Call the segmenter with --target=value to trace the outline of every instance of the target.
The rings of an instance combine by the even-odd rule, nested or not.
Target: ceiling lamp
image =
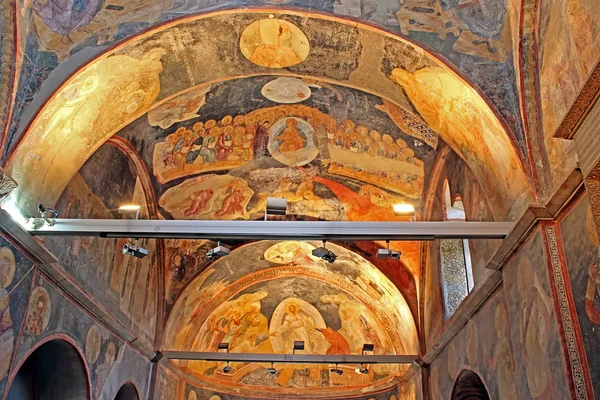
[[[378,249],[377,251],[376,258],[379,259],[384,259],[388,258],[396,260],[399,260],[402,254],[400,251],[392,250],[390,249],[389,245],[390,241],[386,241],[387,245],[387,249]]]
[[[266,201],[265,217],[264,218],[266,222],[268,215],[276,215],[285,216],[287,212],[287,199],[283,198],[273,198],[269,197]]]
[[[374,350],[374,344],[363,344],[363,346],[361,354],[364,355],[365,352],[373,352]]]
[[[369,371],[366,365],[362,364],[361,365],[361,366],[355,370],[355,372],[361,374],[365,374],[365,375],[369,373]]]
[[[137,258],[141,259],[145,257],[149,254],[148,250],[142,247],[138,246],[138,241],[136,238],[135,244],[125,243],[122,249],[122,254],[136,257]]]
[[[337,374],[338,375],[342,375],[343,373],[343,369],[342,371],[339,367],[338,369],[338,364],[335,364],[335,368],[330,369],[330,372],[333,373]]]
[[[305,342],[303,341],[294,341],[293,349],[293,353],[294,355],[296,351],[303,351],[305,348]]]
[[[274,368],[274,364],[275,363],[271,362],[271,367],[266,370],[272,375],[276,374],[277,370]]]
[[[331,251],[326,248],[326,241],[323,241],[323,246],[315,249],[312,251],[312,255],[330,263],[334,263],[337,258],[337,255]]]
[[[136,238],[134,244],[127,243],[123,246],[122,250],[122,254],[132,256],[141,259],[145,257],[149,254],[148,250],[137,245],[139,240],[140,239]],[[135,220],[138,220],[139,218],[141,206],[137,205],[125,205],[118,208],[118,214],[130,214],[135,215]]]
[[[49,226],[53,226],[56,222],[55,219],[59,216],[59,212],[55,209],[49,206],[44,206],[41,202],[38,206],[38,211],[40,212],[41,216],[46,222]]]
[[[232,371],[232,367],[229,365],[229,361],[227,361],[227,363],[225,367],[223,368],[223,372],[226,373],[230,373]]]
[[[207,252],[206,256],[210,261],[214,261],[221,257],[229,255],[231,250],[227,247],[220,244],[220,241],[218,241],[217,246]]]
[[[119,207],[119,211],[123,213],[131,212],[135,212],[140,210],[141,206],[132,204],[133,205],[124,205]]]
[[[415,214],[415,210],[413,205],[409,203],[398,203],[400,204],[395,204],[393,205],[393,209],[395,214],[401,216],[414,216]]]
[[[133,205],[124,205],[118,208],[118,213],[121,214],[135,214],[136,221],[139,217],[141,206],[131,204]]]

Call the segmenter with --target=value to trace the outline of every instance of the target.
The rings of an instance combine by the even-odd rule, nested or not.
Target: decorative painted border
[[[579,352],[575,329],[569,304],[565,281],[561,265],[561,258],[554,224],[545,225],[546,243],[549,254],[549,258],[553,280],[554,288],[555,302],[558,306],[560,313],[561,321],[561,325],[564,336],[572,381],[574,385],[576,399],[581,400],[589,398],[585,380],[583,368]]]
[[[552,178],[548,167],[549,162],[544,142],[544,134],[542,129],[541,100],[539,81],[539,62],[538,58],[539,50],[539,32],[540,8],[539,0],[523,0],[521,4],[519,40],[519,75],[522,94],[520,104],[527,146],[528,156],[535,186],[538,195],[545,197],[552,183]],[[541,166],[535,162],[535,158],[542,159]]]
[[[600,96],[600,61],[593,71],[561,123],[555,132],[553,137],[557,138],[572,139],[575,133],[585,118],[594,106]]]
[[[13,90],[15,85],[15,71],[18,40],[16,34],[17,7],[11,0],[0,5],[0,144],[0,157],[4,152],[4,146],[12,111]]]
[[[592,207],[593,215],[596,226],[600,231],[600,163],[597,163],[591,170],[588,174],[584,179],[587,194],[588,194],[590,203]]]

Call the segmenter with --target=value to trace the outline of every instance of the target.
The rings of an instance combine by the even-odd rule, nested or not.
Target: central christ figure
[[[297,151],[303,149],[306,141],[299,133],[297,128],[298,122],[295,118],[290,118],[286,120],[286,127],[281,134],[277,136],[278,140],[282,141],[279,147],[280,153],[292,152]]]

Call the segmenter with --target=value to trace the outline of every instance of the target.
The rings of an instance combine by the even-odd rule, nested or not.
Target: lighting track
[[[170,351],[169,351],[160,352],[164,358],[175,360],[196,360],[226,362],[244,362],[267,363],[321,364],[362,364],[366,365],[377,364],[413,364],[419,357],[416,355],[324,355],[302,354],[276,354],[213,352]]]
[[[56,218],[52,226],[48,225],[42,218],[31,219],[26,228],[30,234],[37,236],[97,236],[111,238],[173,238],[225,240],[306,240],[349,241],[364,240],[423,241],[448,238],[461,239],[501,239],[506,237],[515,225],[510,222],[355,222],[303,221],[218,221],[196,220],[142,220],[120,219],[66,219]]]

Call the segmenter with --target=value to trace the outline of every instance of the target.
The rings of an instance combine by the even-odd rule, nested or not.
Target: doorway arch
[[[123,384],[117,393],[114,399],[115,400],[140,400],[140,398],[137,389],[134,384],[128,382],[124,384]]]
[[[89,378],[84,360],[78,350],[68,341],[60,339],[54,339],[43,343],[32,352],[21,365],[10,386],[6,400],[74,400],[89,399]]]
[[[458,376],[455,382],[451,398],[453,400],[490,400],[490,397],[484,383],[478,374],[465,368]]]

